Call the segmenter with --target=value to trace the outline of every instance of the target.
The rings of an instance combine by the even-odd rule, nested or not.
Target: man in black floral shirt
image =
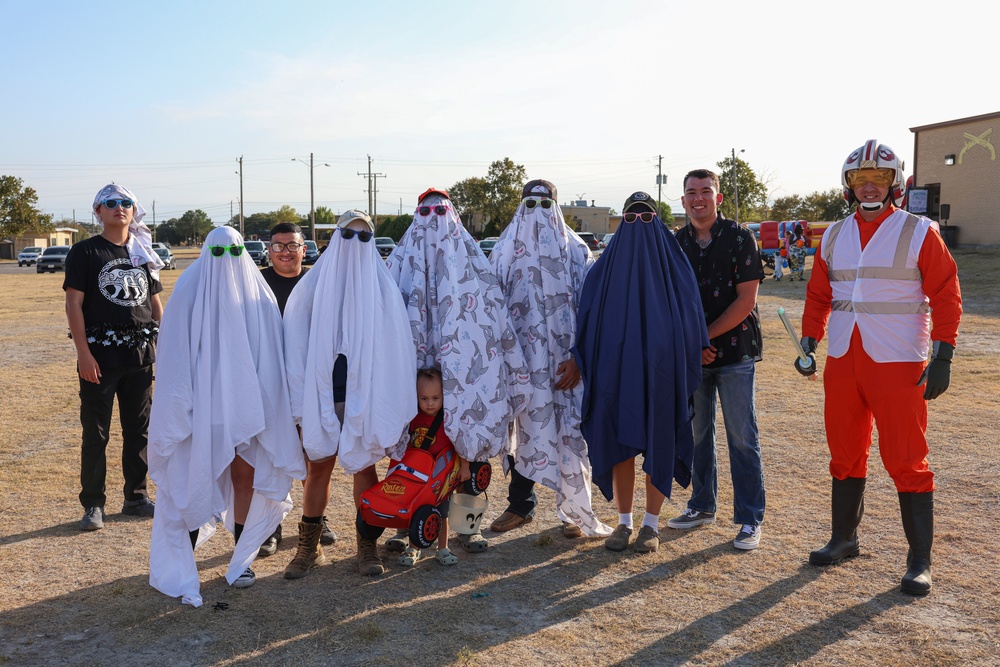
[[[671,528],[684,529],[715,522],[718,484],[715,434],[716,394],[721,402],[726,429],[734,494],[734,522],[741,527],[733,545],[739,549],[755,549],[759,543],[765,507],[765,494],[755,406],[755,363],[761,359],[762,335],[756,308],[757,288],[765,275],[753,233],[719,214],[717,208],[722,201],[718,176],[711,171],[699,169],[685,175],[683,203],[691,222],[675,234],[692,265],[699,285],[711,346],[703,352],[703,381],[694,396],[694,453],[692,494],[685,512],[667,522]]]

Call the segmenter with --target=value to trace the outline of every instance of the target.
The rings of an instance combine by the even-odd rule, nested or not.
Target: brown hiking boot
[[[378,555],[376,542],[373,540],[367,540],[356,534],[358,549],[356,558],[358,565],[359,574],[363,575],[374,576],[384,574],[384,568],[381,560]]]
[[[306,576],[312,567],[325,564],[326,557],[319,545],[320,538],[323,527],[321,523],[308,523],[299,521],[299,532],[297,549],[294,557],[284,571],[284,579],[296,579]]]

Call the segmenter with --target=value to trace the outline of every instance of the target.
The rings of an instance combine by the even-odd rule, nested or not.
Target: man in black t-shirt
[[[105,502],[106,454],[114,400],[117,395],[123,436],[122,465],[125,480],[123,514],[152,518],[155,504],[148,498],[146,451],[157,328],[162,312],[158,271],[163,265],[151,248],[149,230],[140,222],[145,213],[132,193],[117,184],[102,189],[94,200],[94,210],[103,227],[102,234],[74,244],[66,258],[63,288],[70,333],[76,348],[80,385],[82,437],[80,502],[86,510],[80,525],[84,531],[103,528]]]
[[[300,227],[293,223],[279,223],[271,229],[269,247],[272,266],[261,270],[262,275],[276,297],[282,315],[286,304],[293,289],[308,269],[302,265],[305,254],[304,236]],[[258,556],[269,556],[274,554],[282,538],[282,528],[280,524],[261,547]],[[329,528],[326,517],[321,518],[322,528],[320,542],[325,545],[333,544],[337,538],[336,533]]]
[[[728,444],[734,501],[734,522],[741,527],[733,543],[737,549],[750,550],[758,547],[765,507],[765,496],[760,445],[755,406],[755,365],[762,355],[762,335],[756,307],[758,285],[763,278],[763,268],[753,232],[719,215],[717,208],[722,201],[718,176],[709,170],[698,169],[688,173],[684,180],[683,204],[691,222],[676,233],[676,237],[694,269],[706,319],[711,346],[702,353],[703,380],[694,397],[694,453],[691,497],[683,513],[667,522],[670,528],[685,529],[715,522],[718,485],[715,430],[717,394],[721,402]]]

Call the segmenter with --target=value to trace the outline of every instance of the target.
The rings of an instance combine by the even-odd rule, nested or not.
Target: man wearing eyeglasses
[[[822,237],[807,290],[802,325],[802,348],[813,361],[807,366],[797,362],[794,368],[804,375],[814,374],[816,345],[827,333],[828,353],[824,375],[825,417],[832,481],[832,535],[826,546],[809,554],[813,565],[832,565],[859,554],[858,528],[864,511],[864,495],[873,422],[879,433],[879,453],[897,489],[905,536],[910,546],[901,591],[918,596],[930,593],[934,478],[927,459],[927,402],[947,391],[962,307],[956,264],[941,237],[934,221],[900,210],[905,191],[902,162],[891,148],[872,139],[848,155],[841,172],[845,198],[858,207],[853,214],[829,227]]]
[[[702,352],[702,381],[694,396],[694,445],[692,494],[684,511],[666,523],[673,529],[687,529],[716,522],[718,479],[715,428],[717,395],[721,405],[725,423],[733,488],[734,521],[740,528],[733,544],[737,549],[752,550],[759,545],[765,509],[765,492],[755,404],[755,364],[762,359],[762,333],[756,307],[758,286],[764,277],[762,264],[753,232],[722,216],[717,210],[723,199],[717,174],[700,168],[685,175],[682,202],[690,222],[675,235],[696,274],[711,345]]]
[[[146,212],[128,189],[112,184],[99,190],[92,207],[102,226],[102,233],[73,245],[66,258],[64,283],[66,315],[76,351],[80,387],[82,436],[80,502],[86,510],[79,527],[86,531],[103,529],[105,503],[106,457],[114,400],[117,395],[123,440],[122,465],[125,481],[122,514],[152,518],[155,504],[148,498],[146,449],[150,412],[156,336],[161,313],[159,270],[164,264],[151,247],[151,231],[141,222]]]
[[[261,270],[261,274],[276,297],[280,311],[284,312],[285,305],[294,287],[308,270],[303,265],[306,248],[304,242],[304,235],[300,227],[293,223],[279,223],[271,229],[269,246],[271,266]],[[263,557],[273,555],[282,539],[282,528],[280,524],[260,548],[259,555]],[[331,529],[323,515],[320,542],[325,545],[333,544],[337,538],[335,532]]]

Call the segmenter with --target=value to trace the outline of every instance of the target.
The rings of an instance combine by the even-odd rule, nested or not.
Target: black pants
[[[507,511],[523,517],[533,516],[537,502],[537,498],[533,490],[534,482],[515,470],[513,456],[507,455],[510,471],[510,480]]]
[[[146,451],[151,402],[152,364],[143,367],[129,366],[102,370],[101,382],[97,384],[80,379],[81,419],[83,430],[81,458],[81,491],[79,498],[83,508],[105,505],[106,457],[114,400],[117,395],[123,437],[122,464],[124,479],[124,497],[128,502],[147,497],[146,483],[147,468]]]

